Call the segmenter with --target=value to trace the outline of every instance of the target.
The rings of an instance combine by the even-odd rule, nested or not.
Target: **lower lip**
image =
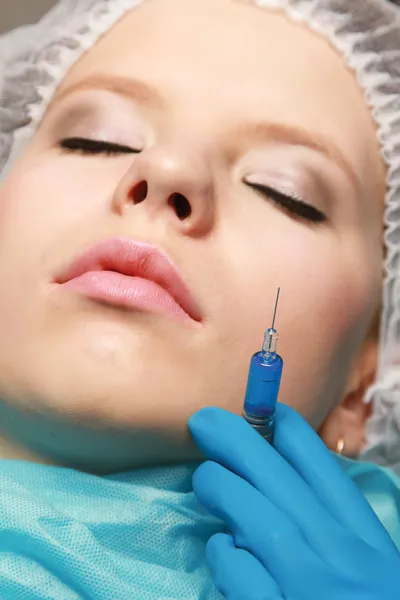
[[[61,285],[90,299],[118,307],[147,312],[160,313],[186,320],[192,320],[179,304],[170,296],[168,292],[154,282],[138,277],[133,277],[109,271],[88,272]]]

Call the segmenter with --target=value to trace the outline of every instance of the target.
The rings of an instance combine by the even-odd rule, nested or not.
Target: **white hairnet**
[[[367,398],[374,401],[374,413],[368,425],[368,457],[392,465],[400,459],[400,156],[400,2],[385,0],[252,0],[261,8],[283,10],[295,20],[307,22],[311,28],[325,35],[343,55],[348,64],[355,72],[377,124],[382,153],[388,167],[386,225],[385,237],[387,250],[380,339],[380,355],[377,379]],[[43,115],[58,85],[74,62],[123,16],[126,12],[148,0],[62,0],[36,25],[21,29],[0,38],[0,183],[31,137]]]

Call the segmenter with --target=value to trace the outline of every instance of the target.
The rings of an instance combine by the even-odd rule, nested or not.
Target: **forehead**
[[[325,40],[302,25],[293,22],[282,12],[256,8],[252,3],[229,0],[149,0],[130,12],[89,51],[73,68],[61,86],[60,92],[97,72],[138,79],[155,86],[165,99],[165,106],[171,119],[178,118],[181,124],[203,131],[244,119],[275,121],[319,132],[329,138],[343,150],[355,171],[362,177],[381,171],[374,123],[353,74],[346,66],[342,58]]]

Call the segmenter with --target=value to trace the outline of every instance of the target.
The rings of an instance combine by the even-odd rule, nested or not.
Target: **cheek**
[[[125,165],[115,164],[105,169],[101,162],[79,157],[48,157],[33,159],[28,155],[11,173],[0,190],[0,232],[3,239],[13,240],[18,230],[19,238],[34,245],[33,250],[46,247],[46,242],[57,239],[62,231],[67,231],[78,222],[104,214],[108,210],[109,201],[126,169]]]
[[[235,319],[234,328],[236,339],[242,340],[241,359],[245,360],[261,346],[264,330],[270,326],[277,287],[282,287],[276,323],[280,336],[279,351],[285,362],[281,399],[294,406],[312,421],[325,411],[324,407],[317,406],[318,398],[325,395],[325,407],[336,400],[343,386],[352,360],[368,328],[376,303],[379,287],[379,270],[371,267],[361,233],[354,230],[347,238],[341,238],[331,231],[313,230],[283,217],[271,214],[268,227],[256,232],[249,222],[249,234],[240,246],[230,242],[232,262],[238,265],[232,284],[238,292],[231,294],[231,309],[224,309],[224,318]]]
[[[376,296],[376,278],[366,259],[366,255],[362,256],[362,249],[353,244],[343,243],[333,235],[318,239],[317,235],[308,239],[306,235],[299,235],[297,240],[295,236],[290,237],[291,242],[282,248],[281,254],[282,266],[280,273],[283,280],[282,287],[287,290],[282,302],[283,327],[294,331],[307,329],[309,342],[313,336],[335,346],[359,322],[369,318],[375,304]]]
[[[34,303],[40,301],[40,292],[42,284],[48,280],[48,272],[70,249],[71,243],[76,243],[76,234],[70,232],[82,230],[82,223],[93,223],[106,212],[108,199],[112,197],[117,179],[117,174],[88,161],[86,170],[82,168],[82,162],[68,157],[42,158],[24,158],[12,171],[0,189],[0,287],[7,286],[7,294],[3,294],[0,300],[2,326],[16,327],[15,318],[22,322],[19,328],[23,334],[22,319],[29,321],[31,311],[40,310]],[[29,303],[25,302],[30,290]]]
[[[339,339],[365,313],[369,316],[376,305],[379,277],[379,261],[370,262],[362,233],[357,231],[347,232],[346,237],[341,238],[331,231],[313,230],[286,217],[272,215],[268,218],[260,219],[260,225],[240,223],[240,228],[226,236],[225,244],[230,248],[226,253],[229,258],[230,265],[234,267],[231,284],[239,289],[234,296],[235,313],[251,315],[265,325],[273,311],[273,304],[277,289],[281,286],[281,292],[277,322],[277,327],[297,330],[301,322],[310,331],[330,330],[333,339]]]

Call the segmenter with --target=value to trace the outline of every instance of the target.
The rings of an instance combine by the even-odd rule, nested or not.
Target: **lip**
[[[89,298],[115,306],[150,312],[160,313],[200,322],[202,317],[199,307],[179,272],[167,256],[154,246],[122,237],[113,237],[105,240],[93,246],[76,258],[68,268],[54,282]]]

